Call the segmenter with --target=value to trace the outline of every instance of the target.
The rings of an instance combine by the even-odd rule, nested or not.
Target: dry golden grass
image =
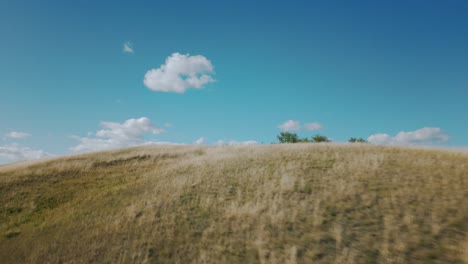
[[[294,144],[287,145],[233,146],[228,147],[164,146],[144,147],[74,156],[33,163],[0,166],[0,263],[281,263],[468,263],[468,154],[445,151],[351,145]]]

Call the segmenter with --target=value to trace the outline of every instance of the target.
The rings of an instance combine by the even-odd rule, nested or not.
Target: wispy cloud
[[[294,120],[288,120],[278,126],[278,128],[284,131],[298,131],[304,128],[305,129],[309,131],[318,130],[323,129],[323,126],[319,123],[316,122],[312,123],[306,123],[303,125],[301,125],[300,121]]]
[[[123,45],[123,52],[128,53],[132,53],[133,55],[134,51],[133,44],[130,42],[125,42]]]
[[[449,136],[442,132],[441,128],[431,127],[425,127],[420,129],[408,132],[402,131],[398,133],[394,136],[391,136],[385,133],[380,133],[374,134],[368,137],[367,141],[370,143],[380,145],[409,145],[428,144],[436,142],[444,142],[448,140]]]
[[[5,135],[6,138],[21,139],[26,138],[31,136],[30,134],[23,132],[14,131],[12,132],[11,132]]]
[[[144,136],[148,134],[160,134],[164,132],[164,130],[153,125],[152,124],[150,118],[142,117],[137,119],[128,119],[122,123],[112,122],[101,122],[100,124],[104,129],[99,130],[91,136],[85,137],[72,136],[70,137],[80,142],[77,146],[71,148],[72,151],[81,152],[127,147],[157,143],[155,142],[145,140]]]
[[[259,144],[258,142],[254,140],[240,141],[228,140],[230,141],[219,140],[214,144],[218,146],[227,145],[254,145]]]
[[[152,69],[147,72],[144,77],[144,84],[150,89],[154,91],[167,92],[183,93],[188,89],[192,88],[201,89],[206,84],[214,81],[211,75],[214,73],[214,68],[210,61],[205,57],[201,55],[190,56],[189,54],[184,55],[179,53],[174,53],[166,59],[165,64],[161,65],[158,69]]]
[[[309,131],[319,130],[323,128],[323,126],[319,123],[305,123],[304,126],[305,129]]]

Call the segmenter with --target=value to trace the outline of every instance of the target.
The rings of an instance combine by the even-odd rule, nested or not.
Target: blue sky
[[[120,147],[151,142],[192,143],[201,138],[198,143],[209,144],[252,141],[267,143],[276,141],[275,135],[285,129],[303,136],[323,134],[338,142],[354,137],[370,138],[375,144],[418,144],[457,147],[468,147],[468,1],[256,1],[115,1],[111,3],[103,1],[4,1],[0,5],[0,163],[49,155],[60,155],[110,147]],[[182,81],[183,91],[174,92],[168,82]],[[144,84],[145,75],[153,69],[152,89]],[[163,70],[167,59],[172,65]],[[123,46],[129,42],[133,52]]]

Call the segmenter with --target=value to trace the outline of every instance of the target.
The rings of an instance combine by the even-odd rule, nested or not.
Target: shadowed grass
[[[288,144],[275,145],[216,147],[172,146],[143,147],[73,156],[34,163],[0,166],[0,259],[2,263],[34,262],[123,263],[468,263],[468,155],[444,151],[377,147],[364,145]]]

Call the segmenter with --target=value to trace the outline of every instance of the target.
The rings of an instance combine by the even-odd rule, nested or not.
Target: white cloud
[[[318,130],[322,129],[324,127],[319,123],[305,123],[304,126],[305,129],[309,131]]]
[[[129,119],[122,123],[110,122],[101,122],[100,125],[105,129],[98,130],[93,137],[84,137],[72,136],[71,138],[75,139],[80,142],[80,144],[71,148],[72,151],[79,152],[92,151],[125,147],[156,143],[157,142],[145,141],[144,135],[149,134],[161,134],[165,130],[152,126],[150,118],[142,117],[137,119]]]
[[[383,133],[379,133],[371,135],[367,138],[367,140],[368,142],[373,144],[382,145],[386,145],[391,144],[392,140],[392,138],[390,135]]]
[[[184,55],[179,53],[174,53],[166,59],[165,64],[161,65],[159,69],[151,69],[145,74],[144,81],[145,86],[154,91],[169,92],[184,93],[187,89],[192,88],[200,89],[206,84],[214,81],[214,79],[209,75],[213,73],[213,66],[207,58],[201,55],[190,56],[189,54]]]
[[[287,120],[287,121],[277,127],[284,131],[296,131],[301,129],[301,126],[299,121],[291,120]]]
[[[1,158],[5,158],[10,161],[30,160],[51,157],[52,155],[42,150],[38,150],[27,147],[25,147],[14,143],[4,146],[0,146],[0,156]]]
[[[123,45],[123,52],[128,53],[134,53],[133,44],[130,42],[125,42]]]
[[[219,140],[214,144],[219,146],[226,145],[254,145],[259,144],[258,142],[253,140],[241,141],[234,141],[232,140],[230,141]]]
[[[31,135],[27,133],[23,132],[18,132],[15,131],[11,132],[5,135],[5,137],[9,138],[20,139],[28,137],[32,136]]]
[[[171,127],[174,125],[171,123],[164,123],[164,127]]]
[[[178,143],[166,141],[148,141],[141,145],[144,145],[173,145],[186,145],[188,144],[182,143]]]
[[[195,141],[194,142],[193,144],[197,145],[201,145],[206,142],[207,138],[206,137],[202,137],[200,138]]]
[[[425,127],[414,131],[404,132],[406,131],[402,131],[393,137],[387,134],[383,133],[374,134],[368,137],[367,141],[370,143],[380,145],[405,145],[424,144],[436,142],[443,142],[448,140],[450,138],[445,134],[444,134],[440,128],[429,127]]]

